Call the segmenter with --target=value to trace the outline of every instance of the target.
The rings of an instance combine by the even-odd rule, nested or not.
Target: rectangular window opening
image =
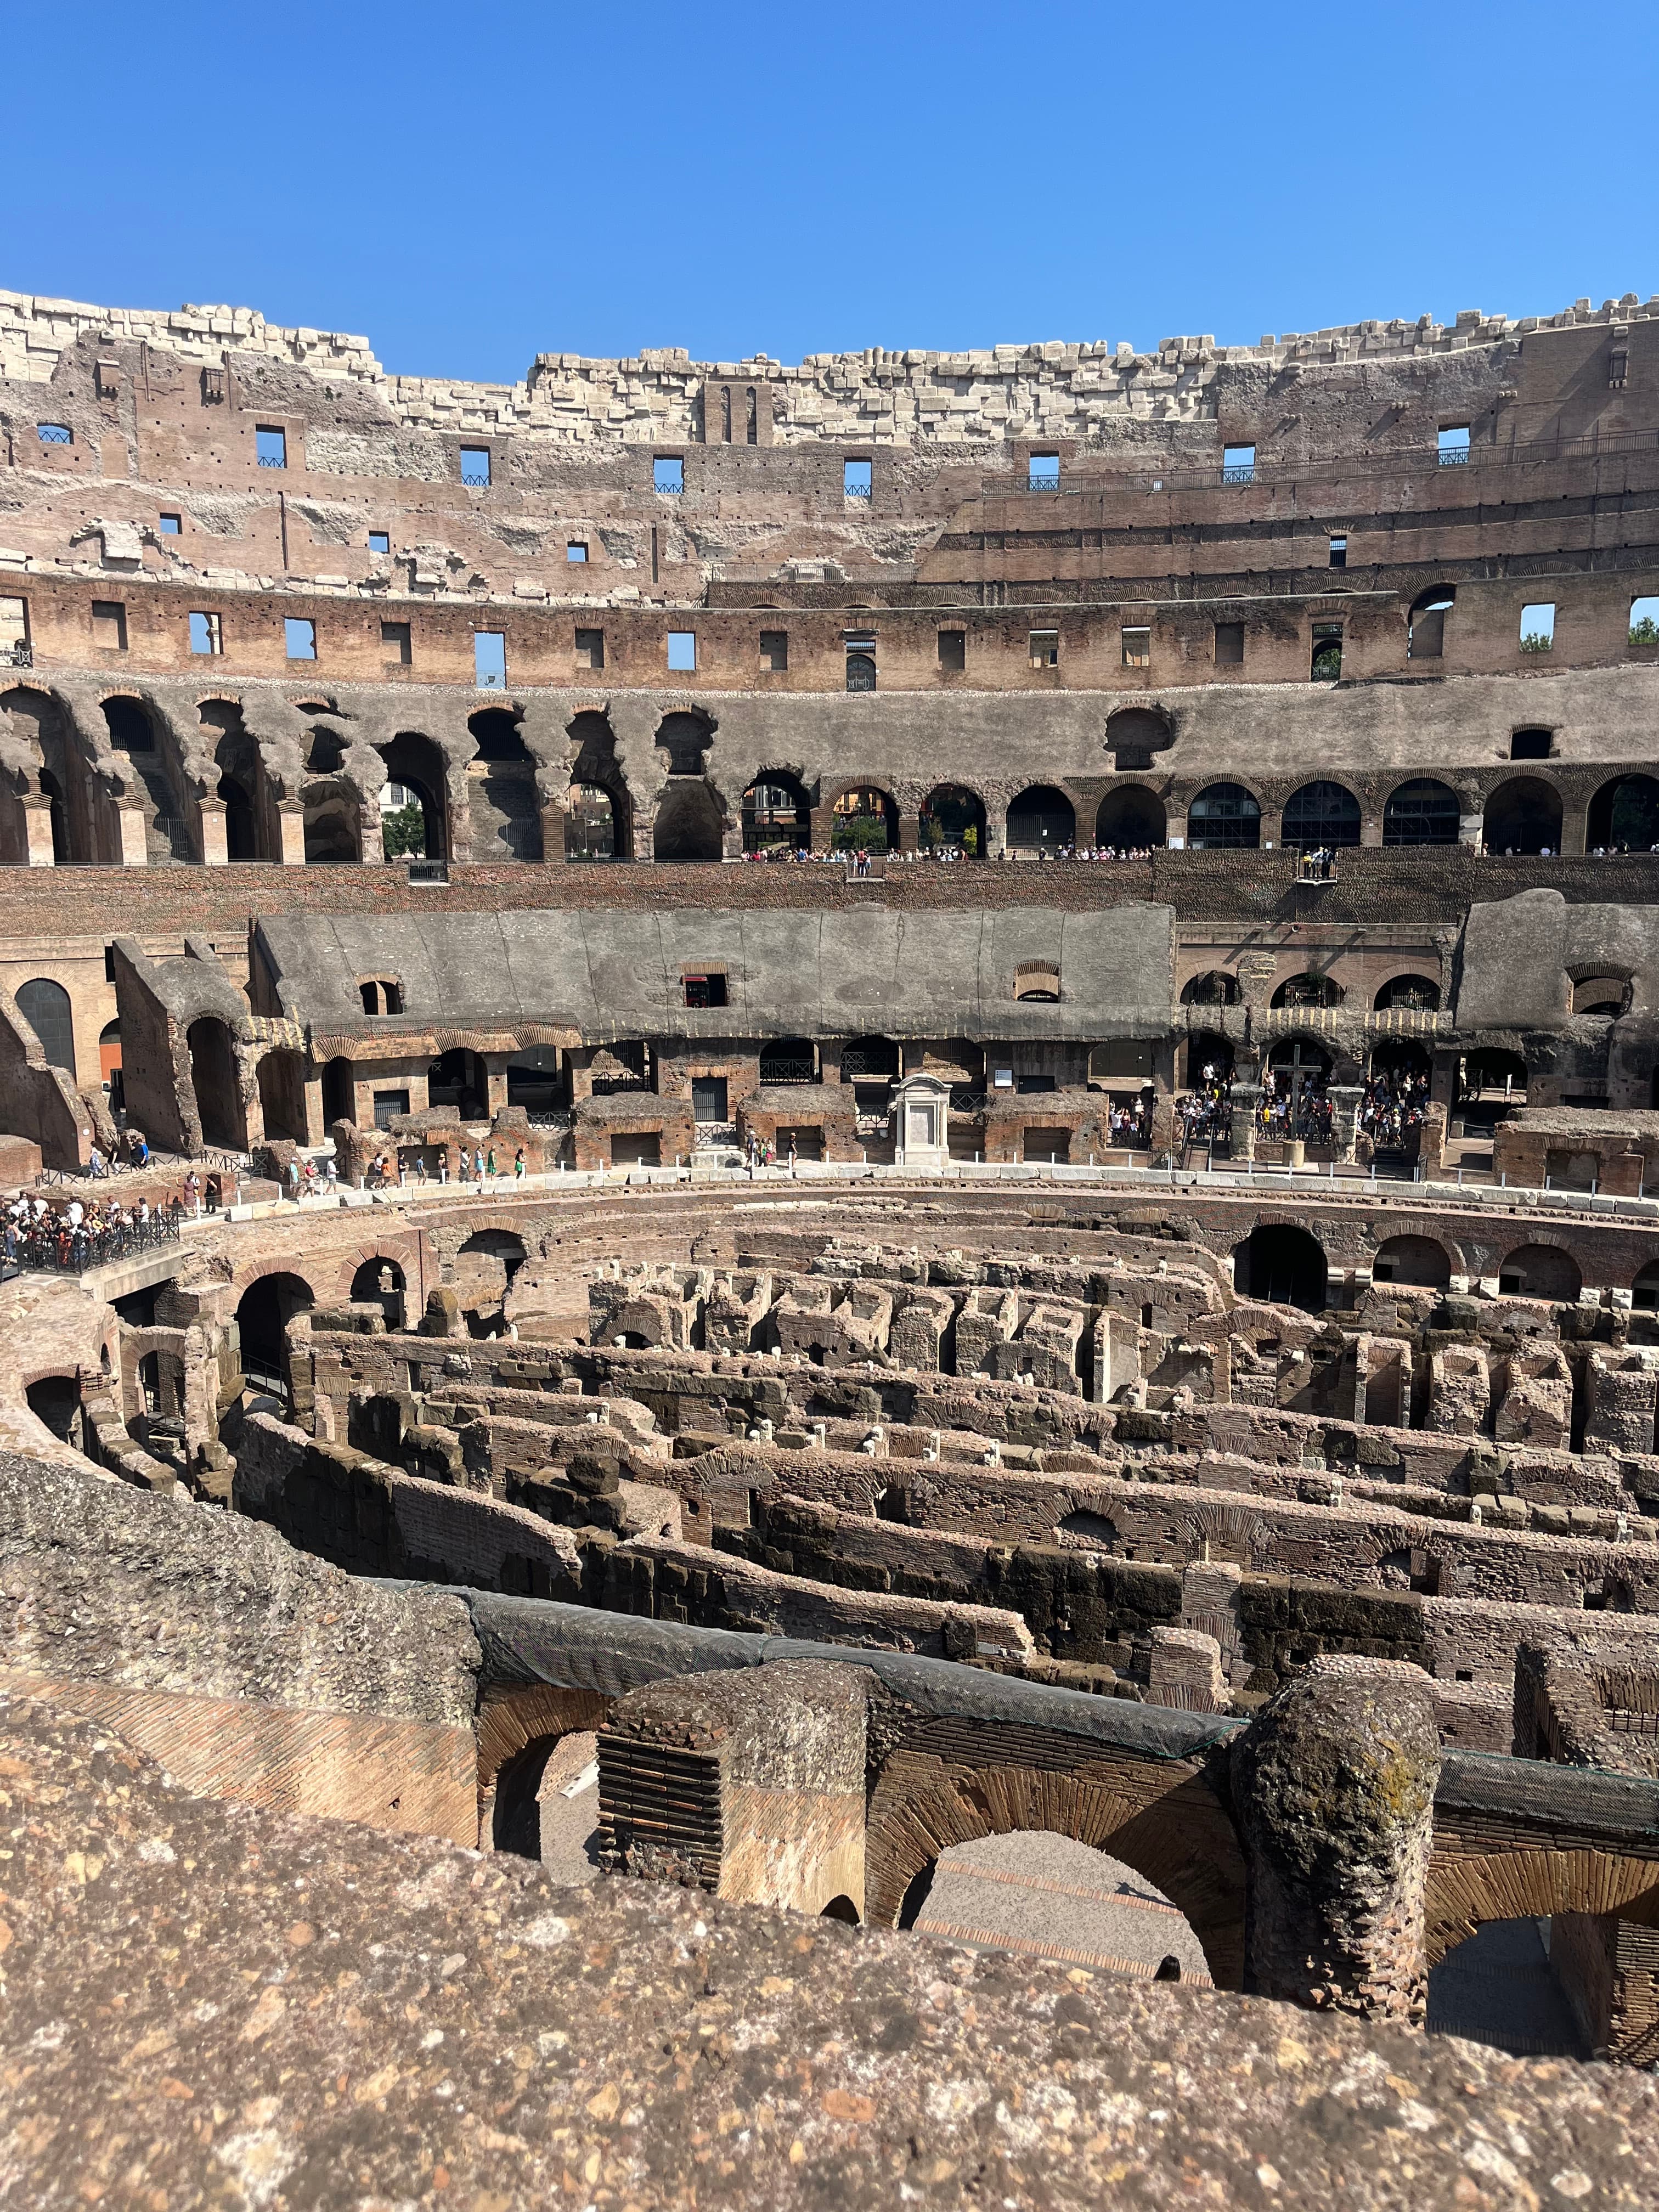
[[[659,494],[680,495],[684,490],[684,460],[680,456],[659,456],[653,460],[653,489]]]
[[[1059,650],[1059,631],[1054,629],[1034,629],[1029,633],[1029,654],[1030,665],[1034,667],[1054,667],[1058,665]]]
[[[460,475],[463,484],[477,488],[486,488],[491,484],[491,450],[486,447],[462,446],[459,453]]]
[[[1468,424],[1441,426],[1438,432],[1437,443],[1438,465],[1443,467],[1465,465],[1468,460],[1470,447],[1470,429]]]
[[[284,470],[287,465],[286,432],[283,428],[272,426],[256,426],[256,455],[258,465],[261,468]]]
[[[602,670],[605,665],[605,635],[603,629],[578,629],[575,632],[575,658],[577,666],[592,670]]]
[[[1519,649],[1525,653],[1544,653],[1553,651],[1556,611],[1555,603],[1537,603],[1522,606],[1519,630]]]
[[[787,632],[775,629],[760,632],[760,665],[763,671],[769,672],[786,672],[788,666]]]
[[[667,667],[671,672],[690,672],[696,669],[696,636],[693,630],[670,630],[667,638]]]
[[[27,666],[32,663],[27,604],[22,597],[0,597],[0,665]]]
[[[390,552],[390,534],[386,532],[371,530],[368,533],[368,542],[370,553],[385,555]]]
[[[36,425],[39,441],[44,445],[69,446],[73,443],[73,434],[70,427],[59,423],[42,422]]]
[[[1236,484],[1249,484],[1255,482],[1256,449],[1253,444],[1224,446],[1223,483]]]
[[[567,546],[567,560],[568,563],[584,564],[588,562],[588,546],[585,541],[568,541]]]
[[[1328,567],[1333,569],[1346,569],[1348,540],[1346,534],[1332,534],[1328,539]]]
[[[1150,665],[1151,627],[1124,626],[1121,629],[1121,646],[1122,665],[1128,667],[1146,667]]]
[[[1214,626],[1214,663],[1218,665],[1236,665],[1243,664],[1244,658],[1244,626],[1242,622],[1230,623],[1217,622]]]
[[[1516,731],[1512,733],[1510,751],[1510,760],[1537,760],[1550,758],[1553,747],[1553,733],[1549,729],[1533,728]]]
[[[1632,599],[1630,608],[1628,641],[1632,647],[1659,645],[1659,595],[1644,595]]]
[[[938,649],[939,665],[943,671],[965,672],[965,630],[950,629],[938,632]]]
[[[124,603],[95,600],[91,603],[91,618],[94,646],[104,650],[125,651],[127,647],[126,611]]]
[[[380,637],[383,652],[388,661],[395,665],[410,665],[412,658],[411,629],[409,623],[398,621],[381,621]]]
[[[222,617],[217,612],[191,611],[188,616],[190,647],[192,654],[215,656],[222,653]]]
[[[684,1003],[688,1008],[718,1008],[726,1006],[728,1002],[726,974],[721,972],[707,975],[685,975],[684,979]]]
[[[1028,488],[1036,490],[1057,490],[1060,483],[1060,458],[1057,453],[1033,453],[1028,458]]]
[[[1340,623],[1316,623],[1312,625],[1312,645],[1310,677],[1316,681],[1339,681],[1341,674],[1343,643],[1343,625]]]
[[[181,535],[181,518],[179,514],[164,513],[158,517],[158,526],[161,535]]]
[[[477,631],[475,635],[475,681],[477,689],[505,690],[507,677],[506,643],[504,632]]]
[[[868,458],[850,458],[844,460],[843,473],[844,496],[849,500],[869,501],[872,495],[872,463]]]
[[[376,1129],[384,1132],[390,1129],[394,1120],[408,1115],[410,1109],[410,1095],[407,1090],[394,1091],[377,1091],[373,1095],[374,1124]]]
[[[285,617],[284,623],[286,655],[289,659],[314,661],[317,657],[315,622],[310,618]]]

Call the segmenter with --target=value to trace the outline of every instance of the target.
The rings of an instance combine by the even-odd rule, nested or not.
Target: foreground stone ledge
[[[1650,2205],[1659,2141],[1659,2087],[1647,2076],[1572,2063],[1513,2061],[1470,2045],[1302,2014],[1272,2003],[1102,1981],[1054,1965],[997,1960],[630,1881],[560,1890],[526,1863],[189,1797],[131,1747],[88,1724],[20,1699],[0,1702],[1,2172],[14,2201],[35,2205],[459,2206],[509,2212],[520,2206],[1252,2205],[1490,2209]]]

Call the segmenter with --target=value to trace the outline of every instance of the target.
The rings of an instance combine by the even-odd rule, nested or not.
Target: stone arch
[[[76,1073],[72,1003],[68,991],[53,979],[42,977],[27,980],[15,988],[15,1000],[18,1011],[35,1033],[48,1065],[61,1068],[74,1080]]]
[[[377,795],[381,811],[385,856],[389,860],[403,857],[447,858],[451,852],[447,799],[447,761],[441,746],[421,732],[398,732],[391,741],[375,746],[386,769],[386,783]]]
[[[1058,787],[1039,784],[1026,787],[1010,802],[1006,817],[1005,841],[1009,850],[1037,854],[1052,853],[1076,844],[1076,815],[1072,801]]]
[[[504,1820],[510,1832],[521,1826],[525,1796],[532,1797],[551,1753],[568,1735],[593,1732],[604,1724],[615,1700],[599,1692],[536,1683],[490,1695],[481,1709],[477,1723],[480,1849],[513,1849],[514,1842],[500,1843],[497,1814],[503,1778],[512,1777]]]
[[[1374,1010],[1381,1012],[1399,1010],[1435,1012],[1440,1010],[1442,997],[1441,987],[1437,979],[1412,971],[1405,971],[1387,979],[1379,988],[1374,998]]]
[[[265,1136],[305,1145],[308,1137],[306,1107],[306,1059],[301,1053],[280,1048],[265,1053],[258,1062],[257,1079]]]
[[[12,687],[0,696],[0,726],[33,763],[9,773],[0,781],[5,800],[0,813],[0,859],[8,864],[27,865],[31,858],[27,799],[32,781],[48,804],[52,863],[59,866],[96,861],[101,857],[85,759],[80,746],[70,744],[67,719],[52,693],[27,685]]]
[[[355,1084],[352,1064],[348,1057],[336,1054],[325,1063],[322,1071],[322,1100],[325,1127],[331,1127],[337,1122],[352,1123],[355,1119]]]
[[[1234,1251],[1235,1264],[1241,1295],[1265,1303],[1291,1304],[1312,1312],[1322,1312],[1326,1308],[1329,1264],[1323,1246],[1308,1230],[1289,1221],[1261,1221]]]
[[[1115,787],[1101,802],[1096,822],[1095,842],[1097,846],[1129,849],[1164,847],[1167,837],[1167,814],[1163,802],[1157,793],[1144,785],[1127,784]]]
[[[653,847],[655,860],[665,862],[703,862],[721,860],[724,850],[725,811],[720,798],[706,778],[671,776],[659,800],[654,821]]]
[[[1154,755],[1167,749],[1173,744],[1175,731],[1174,720],[1168,709],[1161,706],[1125,706],[1110,714],[1105,726],[1104,747],[1112,755],[1117,770],[1148,769],[1152,766]]]
[[[354,1249],[337,1263],[330,1303],[348,1303],[354,1296],[353,1284],[369,1269],[389,1264],[395,1271],[407,1291],[418,1292],[425,1275],[418,1233],[411,1233],[407,1239],[386,1238],[365,1243]]]
[[[1520,1296],[1560,1304],[1576,1304],[1583,1288],[1583,1272],[1575,1256],[1563,1246],[1540,1237],[1515,1248],[1498,1263],[1498,1274],[1500,1295]]]
[[[918,842],[921,850],[957,850],[969,858],[984,858],[987,851],[987,815],[983,798],[969,787],[951,782],[935,786],[924,799],[919,812]]]
[[[1659,848],[1659,780],[1644,774],[1632,773],[1614,777],[1601,786],[1591,799],[1587,814],[1586,846],[1592,850],[1608,848],[1644,851]]]
[[[246,1115],[234,1039],[228,1024],[217,1015],[202,1015],[190,1024],[185,1036],[200,1143],[240,1152],[247,1150]]]
[[[1261,811],[1259,800],[1246,787],[1229,781],[1206,785],[1192,800],[1188,811],[1188,846],[1193,849],[1255,849],[1260,846]]]
[[[352,1275],[349,1291],[349,1301],[354,1304],[380,1303],[384,1313],[388,1331],[402,1329],[406,1318],[407,1278],[402,1259],[378,1252],[360,1261]]]
[[[1425,1936],[1426,1962],[1431,1968],[1486,1923],[1523,1917],[1540,1918],[1571,1912],[1609,1913],[1649,1925],[1659,1925],[1659,1861],[1594,1848],[1469,1851],[1446,1848],[1438,1837],[1428,1870]]]
[[[811,800],[803,781],[794,772],[783,769],[764,769],[745,787],[741,802],[742,842],[745,854],[775,849],[794,852],[811,848]]]
[[[278,1260],[254,1268],[243,1285],[236,1309],[243,1375],[291,1400],[292,1381],[287,1353],[286,1330],[289,1321],[317,1303],[314,1285],[305,1275],[285,1262]]]
[[[520,732],[520,710],[497,705],[474,712],[466,725],[475,744],[467,784],[471,851],[475,859],[505,857],[522,862],[539,862],[544,857],[542,823],[535,763]]]
[[[1538,776],[1511,777],[1498,785],[1488,796],[1483,815],[1483,840],[1488,854],[1538,854],[1545,850],[1559,853],[1563,811],[1561,795],[1554,785]]]
[[[712,717],[702,710],[681,707],[665,713],[653,738],[653,745],[666,754],[669,776],[702,777],[706,772],[708,754],[717,726]]]
[[[1421,1235],[1407,1233],[1389,1237],[1378,1247],[1372,1261],[1373,1282],[1443,1290],[1449,1286],[1453,1259],[1437,1239]]]
[[[1389,794],[1383,809],[1382,842],[1385,847],[1449,846],[1458,843],[1462,808],[1455,791],[1437,779],[1414,778],[1400,783]]]
[[[152,866],[200,859],[193,808],[187,803],[178,754],[150,704],[133,693],[117,690],[99,702],[114,752],[125,758],[127,775],[142,795],[149,860]]]
[[[1330,779],[1316,779],[1297,788],[1285,802],[1282,819],[1282,841],[1285,847],[1303,849],[1355,848],[1360,843],[1362,815],[1359,800],[1346,785]]]
[[[1242,990],[1237,976],[1226,970],[1212,969],[1190,979],[1181,991],[1181,1004],[1189,1006],[1227,1006],[1240,1003]]]
[[[1243,1982],[1244,1924],[1243,1854],[1232,1820],[1206,1778],[1189,1762],[1092,1759],[1073,1744],[1054,1747],[1054,1761],[959,1763],[942,1740],[937,1752],[927,1747],[927,1735],[945,1736],[941,1728],[890,1754],[872,1793],[866,1828],[866,1918],[869,1925],[896,1926],[910,1885],[946,1848],[994,1834],[1042,1830],[1092,1846],[1129,1866],[1182,1910],[1203,1949],[1217,1987],[1237,1990]]]
[[[899,808],[892,794],[884,787],[871,783],[857,782],[844,786],[830,803],[830,844],[832,851],[890,851],[898,848]]]
[[[1332,1009],[1341,1006],[1346,994],[1341,986],[1331,975],[1304,971],[1285,980],[1273,993],[1270,1003],[1271,1010],[1304,1008]]]
[[[580,710],[567,726],[566,735],[574,753],[570,762],[571,786],[565,833],[567,860],[628,860],[635,855],[633,806],[627,780],[617,757],[615,735],[607,714],[592,708]]]

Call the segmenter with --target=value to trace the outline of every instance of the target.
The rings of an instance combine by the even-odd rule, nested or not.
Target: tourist
[[[522,1182],[526,1173],[526,1152],[523,1147],[520,1146],[515,1152],[514,1171],[515,1181]]]

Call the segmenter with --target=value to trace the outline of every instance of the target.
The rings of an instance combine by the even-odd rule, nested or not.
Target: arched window
[[[447,758],[434,741],[417,732],[401,732],[390,743],[378,748],[386,766],[387,781],[380,796],[386,856],[440,859],[447,856],[446,813]]]
[[[849,790],[836,800],[832,811],[831,842],[832,850],[885,852],[897,848],[897,807],[890,794],[878,787],[870,787]]]
[[[1417,779],[1401,785],[1390,794],[1383,811],[1383,846],[1455,846],[1459,837],[1461,807],[1456,793],[1444,783],[1431,779]]]
[[[1237,977],[1223,970],[1212,969],[1190,980],[1182,991],[1181,1000],[1183,1005],[1215,1006],[1232,1005],[1240,1002],[1241,990]]]
[[[564,823],[567,860],[608,860],[617,857],[616,805],[611,793],[599,784],[583,782],[572,784]]]
[[[1429,587],[1414,599],[1408,613],[1407,658],[1415,660],[1438,659],[1443,655],[1445,622],[1455,603],[1455,587],[1441,585]]]
[[[744,792],[742,803],[743,845],[745,852],[751,853],[775,848],[799,852],[811,845],[810,810],[805,791],[793,776],[773,770],[752,783]]]
[[[1382,986],[1376,996],[1375,1007],[1376,1011],[1438,1012],[1441,1000],[1440,987],[1432,978],[1417,975],[1395,976]]]
[[[1076,841],[1075,814],[1072,803],[1062,792],[1052,787],[1036,786],[1027,788],[1010,803],[1006,817],[1006,841],[1009,850],[1050,854],[1072,847]]]
[[[1601,787],[1591,799],[1587,819],[1587,844],[1591,850],[1609,849],[1647,852],[1659,848],[1659,781],[1646,775],[1633,774],[1616,778]]]
[[[1192,802],[1188,817],[1188,845],[1194,849],[1255,849],[1260,844],[1261,811],[1259,803],[1248,789],[1234,782],[1220,782],[1204,788]]]
[[[1121,786],[1108,793],[1099,807],[1096,827],[1097,846],[1125,850],[1160,848],[1165,844],[1167,821],[1164,806],[1156,793],[1140,786]]]
[[[1336,781],[1321,780],[1306,784],[1291,794],[1283,814],[1283,843],[1301,849],[1357,847],[1360,841],[1361,811],[1358,801],[1350,791]]]
[[[774,1041],[763,1046],[759,1052],[759,1081],[763,1087],[814,1083],[817,1080],[816,1049],[811,1039],[795,1038]]]
[[[863,650],[848,650],[846,658],[846,690],[850,693],[872,693],[877,688],[877,668],[874,654]]]
[[[924,850],[957,852],[969,859],[983,858],[986,848],[986,820],[984,805],[976,794],[964,787],[947,784],[934,787],[923,802],[919,821],[919,845]]]
[[[1278,987],[1271,998],[1272,1009],[1298,1008],[1329,1009],[1341,1005],[1345,994],[1340,986],[1330,975],[1305,972],[1291,978]]]
[[[72,1078],[76,1074],[71,1003],[66,989],[50,979],[37,979],[24,982],[15,994],[18,1009],[39,1039],[48,1064],[63,1069]]]
[[[1501,783],[1487,799],[1483,823],[1484,842],[1488,854],[1498,855],[1554,854],[1559,852],[1562,817],[1562,800],[1554,787],[1538,778],[1517,777]]]

